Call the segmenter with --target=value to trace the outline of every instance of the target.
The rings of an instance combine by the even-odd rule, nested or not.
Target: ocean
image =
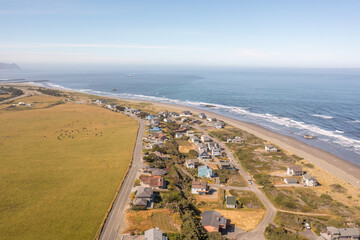
[[[140,99],[172,103],[200,108],[248,122],[254,123],[279,133],[287,135],[332,153],[342,158],[360,166],[360,69],[243,69],[227,71],[226,70],[172,71],[126,71],[74,73],[47,71],[29,71],[25,70],[13,71],[0,71],[0,79],[23,78],[30,81],[41,80],[50,80],[43,83],[36,83],[48,87],[53,87],[61,89],[67,89],[100,95],[115,96],[132,99]],[[314,135],[315,139],[303,139],[305,134]]]

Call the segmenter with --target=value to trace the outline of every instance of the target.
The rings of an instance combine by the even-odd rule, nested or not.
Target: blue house
[[[152,127],[154,128],[150,129],[150,132],[160,132],[161,130],[161,128],[157,127]]]
[[[147,120],[151,120],[155,118],[154,117],[153,115],[147,115],[146,118]]]
[[[198,168],[198,176],[201,177],[212,178],[214,174],[212,169],[208,166],[207,165],[203,165],[199,167]]]

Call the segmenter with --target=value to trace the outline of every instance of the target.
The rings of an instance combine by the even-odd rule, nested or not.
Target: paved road
[[[22,91],[25,93],[19,96],[8,99],[1,101],[0,100],[0,104],[1,104],[12,101],[18,99],[23,98],[29,96],[35,95],[32,91],[28,90],[26,90],[22,89]]]
[[[274,221],[276,214],[277,210],[263,192],[259,188],[255,183],[254,183],[245,188],[239,187],[224,187],[230,189],[240,188],[237,190],[246,190],[254,192],[266,208],[266,214],[262,221],[256,228],[251,231],[241,233],[236,236],[236,239],[248,239],[265,240],[264,235],[265,228]],[[233,153],[229,150],[225,144],[212,137],[203,129],[199,126],[196,127],[196,129],[200,131],[214,141],[216,141],[219,145],[225,151],[233,165],[233,166],[237,168],[240,175],[246,180],[250,180],[252,179],[248,173],[244,170],[237,160],[233,155]]]
[[[141,162],[142,144],[145,126],[144,122],[140,119],[136,117],[132,117],[139,122],[139,127],[133,155],[132,165],[125,179],[116,199],[105,223],[99,238],[101,240],[113,240],[120,239],[121,235],[121,229],[123,221],[124,213],[129,201],[130,194],[136,178],[137,173],[141,166]]]

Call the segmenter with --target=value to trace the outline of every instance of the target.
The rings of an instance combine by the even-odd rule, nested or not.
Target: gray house
[[[137,206],[142,206],[147,207],[151,206],[152,203],[154,199],[154,196],[152,188],[148,187],[141,187],[137,190],[136,194],[136,198],[134,202],[134,205]]]
[[[237,201],[235,196],[227,196],[225,197],[226,201],[226,207],[229,208],[235,208],[236,206]]]
[[[326,232],[322,233],[318,240],[340,240],[344,239],[353,240],[359,240],[360,238],[359,228],[343,228],[327,227],[327,228]]]
[[[318,179],[316,179],[309,174],[307,173],[308,174],[304,174],[303,177],[302,181],[304,185],[310,187],[314,187],[320,184],[318,182],[317,180]]]
[[[164,234],[162,231],[157,228],[155,228],[145,231],[145,236],[144,240],[166,240],[168,239]]]

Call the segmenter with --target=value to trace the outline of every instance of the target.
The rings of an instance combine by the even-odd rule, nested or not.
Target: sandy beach
[[[360,167],[337,156],[321,149],[309,145],[294,138],[274,132],[265,128],[251,123],[245,122],[208,111],[191,107],[173,104],[163,103],[151,101],[139,100],[133,100],[117,98],[124,101],[143,102],[149,102],[157,106],[164,108],[173,109],[179,111],[189,110],[196,114],[203,112],[208,116],[217,118],[222,120],[228,124],[246,131],[274,144],[285,150],[305,159],[309,161],[333,175],[356,187],[360,188]]]

